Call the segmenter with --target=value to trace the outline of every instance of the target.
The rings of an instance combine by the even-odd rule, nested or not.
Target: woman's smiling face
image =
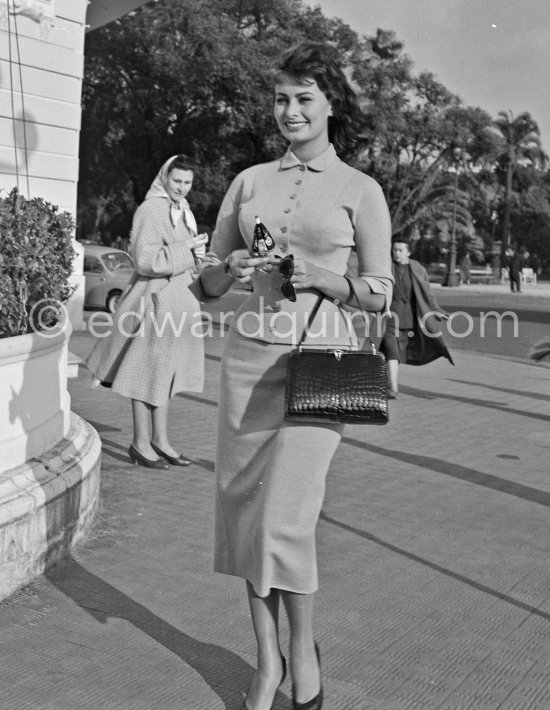
[[[301,144],[310,142],[328,145],[328,118],[332,113],[332,108],[329,100],[313,79],[306,83],[298,83],[290,77],[282,75],[275,86],[275,92],[274,115],[281,133],[292,144]]]

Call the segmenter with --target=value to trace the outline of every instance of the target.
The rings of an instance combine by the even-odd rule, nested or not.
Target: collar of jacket
[[[339,159],[333,145],[329,144],[328,148],[324,152],[307,163],[300,161],[288,147],[286,154],[281,158],[280,165],[280,169],[285,170],[301,166],[307,167],[308,170],[315,172],[324,172],[333,161]]]

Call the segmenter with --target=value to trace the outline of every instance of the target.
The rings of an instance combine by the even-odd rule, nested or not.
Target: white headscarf
[[[169,170],[172,163],[178,156],[174,155],[165,162],[159,171],[145,197],[146,200],[152,198],[167,198],[170,204],[170,215],[173,226],[175,227],[178,221],[183,215],[183,219],[187,227],[193,235],[197,235],[197,224],[188,202],[184,197],[178,205],[173,203],[166,190]]]

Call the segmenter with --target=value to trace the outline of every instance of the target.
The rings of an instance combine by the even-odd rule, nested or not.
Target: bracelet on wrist
[[[224,273],[234,279],[236,277],[235,276],[232,270],[230,260],[231,254],[229,254],[225,259],[223,263]]]

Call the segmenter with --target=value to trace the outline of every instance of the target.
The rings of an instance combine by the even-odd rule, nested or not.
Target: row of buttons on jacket
[[[285,244],[280,245],[280,252],[286,253],[289,249],[288,243],[283,243]],[[283,210],[284,214],[288,214],[292,211],[292,207],[288,207]],[[284,235],[288,230],[288,226],[283,226],[280,231]],[[294,200],[298,197],[297,193],[294,193],[289,196],[289,199]],[[298,179],[294,184],[299,186],[303,183],[302,179]],[[303,172],[306,168],[306,166],[300,164],[299,169]]]

